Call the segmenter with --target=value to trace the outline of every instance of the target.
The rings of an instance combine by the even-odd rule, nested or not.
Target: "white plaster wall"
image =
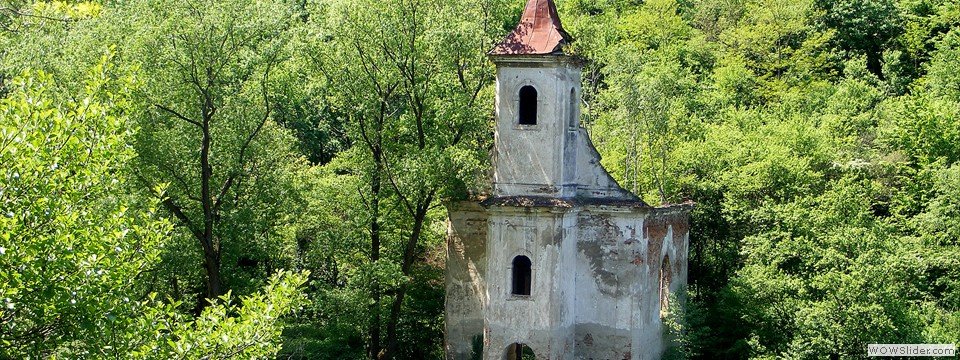
[[[524,195],[561,196],[564,183],[572,183],[574,171],[569,170],[564,178],[563,164],[573,164],[576,154],[575,150],[577,133],[576,126],[571,126],[573,117],[579,116],[579,101],[575,100],[576,106],[571,106],[571,88],[578,99],[580,92],[580,66],[556,59],[541,58],[536,62],[501,64],[497,69],[496,104],[497,118],[494,163],[494,191],[499,196]],[[537,89],[537,125],[520,125],[518,117],[519,90],[529,84]],[[566,147],[575,147],[566,153],[569,160],[563,161]]]
[[[631,358],[645,350],[639,338],[640,332],[645,332],[649,327],[646,314],[648,310],[640,306],[647,292],[646,275],[648,265],[646,261],[647,243],[643,236],[644,216],[643,212],[583,210],[578,216],[579,224],[576,295],[577,311],[576,325],[577,359],[618,359]]]
[[[622,206],[601,202],[585,202],[572,208],[494,206],[490,208],[451,208],[451,225],[448,244],[447,305],[447,359],[466,359],[470,337],[477,332],[481,317],[485,360],[503,360],[508,345],[521,342],[531,347],[540,359],[659,359],[664,348],[659,299],[659,271],[664,255],[669,254],[674,270],[670,291],[677,292],[686,284],[689,205],[656,209],[645,206],[636,196],[622,189],[600,164],[600,157],[584,129],[578,127],[580,87],[580,66],[567,57],[542,56],[497,58],[497,117],[494,158],[494,195],[618,200]],[[532,290],[529,298],[510,295],[513,257],[526,255],[532,262]],[[537,125],[518,124],[519,89],[527,84],[536,87],[538,94]],[[480,218],[484,218],[485,232],[475,229]]]
[[[569,228],[576,222],[571,215],[555,212],[509,212],[500,213],[493,211],[489,221],[488,269],[487,274],[487,308],[485,314],[485,359],[503,359],[503,350],[512,343],[523,343],[529,345],[540,357],[554,359],[572,358],[573,348],[572,329],[575,303],[573,295],[574,281],[573,260],[575,256],[575,237]],[[529,297],[511,295],[512,259],[519,255],[527,256],[532,261],[532,280],[531,293]]]
[[[636,196],[622,189],[616,181],[601,165],[601,157],[592,143],[585,129],[579,129],[578,134],[575,138],[577,151],[572,155],[575,160],[570,162],[574,164],[575,177],[574,181],[576,194],[583,197],[600,198],[636,199]]]
[[[483,335],[483,312],[485,305],[486,282],[484,278],[486,274],[487,224],[486,210],[474,202],[462,202],[449,205],[448,234],[445,280],[445,349],[447,359],[469,359],[473,351],[473,337]]]

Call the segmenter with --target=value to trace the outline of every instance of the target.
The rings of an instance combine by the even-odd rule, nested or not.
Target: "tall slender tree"
[[[139,120],[142,128],[137,138],[139,178],[144,186],[150,188],[162,183],[169,184],[163,204],[183,233],[194,239],[202,251],[206,298],[216,298],[227,291],[222,273],[225,248],[235,252],[229,257],[236,262],[240,249],[264,247],[256,243],[276,236],[275,226],[285,221],[283,202],[289,197],[290,168],[299,161],[292,148],[294,141],[272,121],[271,77],[275,68],[284,60],[283,48],[295,9],[281,1],[250,2],[242,1],[190,1],[173,3],[145,0],[134,2],[121,9],[121,17],[142,32],[132,35],[127,54],[143,69],[146,85],[141,97],[146,108]]]
[[[412,279],[417,261],[424,255],[421,243],[430,220],[430,212],[440,201],[463,193],[464,183],[473,181],[485,162],[491,114],[490,88],[493,78],[492,68],[484,56],[504,30],[500,10],[505,8],[498,0],[471,4],[427,0],[419,1],[391,0],[372,3],[347,1],[329,9],[328,23],[320,24],[331,38],[316,54],[319,69],[335,86],[333,97],[349,118],[349,130],[356,143],[353,153],[358,172],[367,172],[364,196],[368,213],[369,262],[393,262],[405,279]],[[409,280],[389,289],[374,283],[370,288],[368,355],[371,359],[396,357],[399,349],[398,330],[410,284]],[[385,206],[398,210],[400,236],[394,242],[384,239]]]

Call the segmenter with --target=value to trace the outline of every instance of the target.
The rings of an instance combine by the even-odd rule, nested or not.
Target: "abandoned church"
[[[653,207],[619,186],[600,164],[600,156],[579,121],[581,60],[562,50],[572,39],[563,29],[553,0],[528,0],[519,25],[488,54],[496,66],[496,122],[492,194],[484,199],[450,204],[447,249],[445,345],[448,359],[660,359],[667,344],[662,316],[672,294],[681,290],[686,280],[690,204]]]

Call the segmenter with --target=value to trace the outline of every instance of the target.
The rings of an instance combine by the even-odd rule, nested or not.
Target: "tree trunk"
[[[407,289],[407,285],[405,284],[398,289],[393,301],[387,327],[387,339],[388,343],[387,352],[385,358],[390,359],[396,358],[397,354],[398,346],[397,330],[400,316],[402,309],[402,305]]]
[[[371,245],[370,254],[370,260],[373,264],[380,259],[380,250],[381,244],[380,233],[379,212],[381,185],[380,173],[382,171],[379,160],[380,156],[376,151],[374,155],[377,170],[373,172],[370,185],[371,192],[370,211],[371,209],[370,232]],[[368,327],[369,335],[368,354],[368,358],[375,360],[379,358],[381,347],[381,339],[380,326],[381,318],[380,314],[381,296],[381,291],[378,283],[374,283],[371,287],[371,297],[373,301],[369,306],[370,317]]]
[[[867,68],[871,73],[875,75],[881,80],[886,80],[883,73],[882,54],[882,50],[880,46],[876,46],[869,49],[866,53],[866,64]]]
[[[215,299],[222,294],[220,269],[221,267],[221,260],[219,254],[215,254],[211,253],[205,253],[205,269],[207,276],[206,286],[207,288],[207,299]]]
[[[413,214],[414,224],[412,231],[405,248],[401,268],[403,275],[409,277],[411,273],[413,263],[416,258],[416,247],[419,241],[428,210],[434,196],[431,192],[422,202],[418,204],[415,213]],[[388,345],[386,358],[395,358],[399,347],[397,334],[397,330],[403,302],[406,292],[408,288],[407,284],[403,284],[397,291],[391,307],[391,311],[387,326],[387,341]]]
[[[205,267],[207,275],[207,299],[216,300],[222,293],[222,281],[220,271],[221,260],[219,244],[214,234],[214,201],[211,186],[213,171],[210,158],[212,138],[210,125],[215,109],[210,96],[205,91],[203,95],[202,118],[201,128],[202,133],[200,157],[201,173],[201,199],[203,214],[203,232],[200,240],[204,255]],[[208,69],[208,78],[212,70]]]

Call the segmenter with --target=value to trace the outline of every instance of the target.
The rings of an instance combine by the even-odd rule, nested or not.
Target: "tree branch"
[[[261,88],[265,111],[260,121],[252,133],[250,133],[241,146],[238,158],[238,169],[230,174],[220,190],[213,206],[213,213],[217,213],[222,205],[222,200],[233,184],[237,176],[242,172],[246,162],[246,152],[254,139],[259,135],[269,118],[271,110],[267,87],[267,83],[273,64],[273,59],[268,64],[264,72]]]
[[[16,9],[11,7],[0,7],[0,12],[7,12],[13,15],[17,16],[37,18],[41,19],[61,22],[66,23],[74,22],[75,20],[68,17],[61,18],[57,18],[43,15],[33,14],[21,11],[20,9]]]
[[[201,233],[195,229],[193,224],[187,215],[183,212],[181,207],[170,197],[159,193],[154,194],[159,197],[163,196],[162,203],[166,209],[172,213],[193,235],[202,241],[203,237]],[[150,189],[154,189],[149,180],[148,180],[141,174],[135,172],[135,176],[146,186]]]
[[[159,104],[155,104],[155,108],[156,107],[169,113],[182,120],[194,125],[202,128],[202,124],[199,122],[186,117],[174,110]]]

